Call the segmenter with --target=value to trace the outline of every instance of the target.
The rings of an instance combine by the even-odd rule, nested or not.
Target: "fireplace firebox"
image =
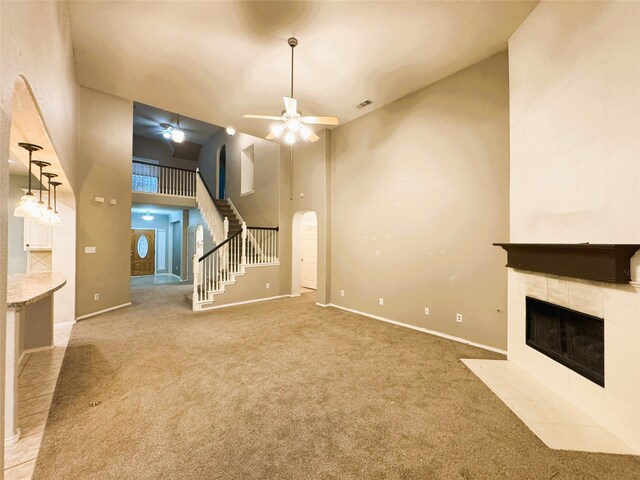
[[[604,388],[604,319],[530,297],[526,297],[526,344],[531,347]]]

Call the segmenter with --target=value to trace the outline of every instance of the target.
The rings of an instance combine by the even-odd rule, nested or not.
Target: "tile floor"
[[[18,422],[21,433],[20,439],[16,444],[5,447],[5,460],[4,480],[28,480],[32,477],[57,379],[62,363],[72,326],[65,326],[55,328],[54,343],[56,348],[24,355],[19,367],[19,403]]]
[[[190,282],[181,280],[178,276],[170,274],[156,274],[158,275],[139,276],[135,277],[131,277],[131,286],[157,285],[162,284],[189,284]]]
[[[511,362],[503,360],[490,360],[462,359],[463,363],[487,385],[515,414],[537,436],[550,448],[554,449],[621,454],[633,454],[631,448],[603,427]]]

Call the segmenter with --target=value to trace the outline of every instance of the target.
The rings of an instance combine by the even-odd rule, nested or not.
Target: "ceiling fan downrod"
[[[295,37],[291,37],[288,39],[288,43],[291,48],[291,85],[290,98],[294,98],[293,92],[294,74],[294,48],[298,45],[298,41]]]

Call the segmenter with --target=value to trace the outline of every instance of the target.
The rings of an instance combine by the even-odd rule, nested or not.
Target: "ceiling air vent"
[[[359,109],[362,109],[372,104],[373,102],[372,100],[368,99],[365,100],[357,105],[358,110]]]

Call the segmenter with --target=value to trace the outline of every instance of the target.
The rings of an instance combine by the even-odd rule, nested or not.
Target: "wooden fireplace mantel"
[[[492,245],[502,247],[507,253],[507,267],[531,271],[619,284],[630,282],[630,259],[640,247],[636,244],[540,244],[518,243],[496,243]]]

